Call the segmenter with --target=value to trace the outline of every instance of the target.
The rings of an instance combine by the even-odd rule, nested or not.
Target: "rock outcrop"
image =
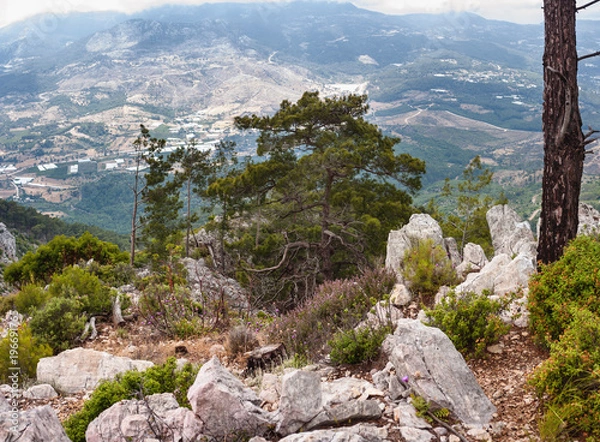
[[[242,434],[263,435],[276,423],[271,413],[265,411],[259,407],[261,401],[255,392],[246,386],[237,378],[222,366],[217,358],[213,357],[210,361],[202,366],[193,385],[188,391],[187,396],[194,413],[203,423],[203,431],[206,435],[217,438],[225,438],[235,434]]]
[[[498,205],[491,208],[486,214],[486,218],[490,231],[495,255],[505,254],[512,257],[522,253],[535,261],[537,245],[530,226],[527,221],[522,221],[516,212],[507,205]]]
[[[398,326],[393,335],[389,335],[384,341],[383,350],[395,368],[398,377],[407,376],[410,387],[419,395],[428,401],[440,407],[448,408],[457,418],[466,424],[484,426],[489,424],[496,409],[483,392],[463,358],[446,335],[439,329],[426,326],[417,320],[403,319],[398,322]]]
[[[413,214],[410,218],[409,223],[404,226],[399,230],[393,230],[389,233],[388,238],[385,267],[397,271],[401,268],[401,264],[404,258],[405,252],[418,243],[419,240],[426,239],[431,239],[434,245],[444,246],[444,241],[442,231],[439,225],[430,215],[424,214]]]
[[[172,393],[164,393],[149,396],[142,400],[124,400],[117,403],[105,410],[95,419],[91,422],[86,431],[86,442],[119,442],[147,440],[167,440],[171,442],[182,442],[206,439],[202,433],[203,426],[191,410],[179,406]]]
[[[16,241],[14,236],[10,232],[4,223],[0,222],[0,263],[4,263],[4,264],[12,262],[17,259],[17,254]]]
[[[132,370],[142,371],[154,365],[151,361],[133,360],[129,358],[114,356],[108,353],[85,348],[75,348],[63,352],[55,356],[40,359],[37,366],[37,382],[52,384],[58,392],[69,394],[93,390],[101,380],[114,378],[117,374]]]
[[[55,411],[48,405],[25,411],[18,412],[16,417],[12,411],[0,413],[0,440],[5,441],[44,442],[48,441],[57,442],[71,442],[67,436]]]

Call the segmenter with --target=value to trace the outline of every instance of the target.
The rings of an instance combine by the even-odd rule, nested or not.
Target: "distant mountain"
[[[455,177],[475,154],[480,154],[507,186],[526,183],[536,193],[542,157],[541,131],[543,26],[491,21],[470,13],[393,16],[362,10],[350,4],[302,2],[286,3],[208,4],[197,6],[165,6],[130,15],[114,13],[82,13],[59,16],[40,16],[0,29],[0,170],[10,164],[18,169],[15,174],[51,178],[78,188],[100,179],[96,173],[72,173],[71,165],[85,157],[98,163],[97,171],[116,171],[121,163],[109,163],[126,155],[141,122],[150,126],[155,134],[177,143],[195,135],[208,144],[218,137],[235,137],[244,150],[252,147],[231,126],[235,114],[273,112],[283,99],[296,100],[306,90],[321,90],[324,94],[367,93],[371,100],[371,119],[384,130],[404,139],[398,148],[427,160],[427,184],[431,186],[446,176]],[[591,59],[580,67],[581,105],[585,124],[600,128],[600,69],[597,60]],[[77,219],[77,213],[99,219],[84,196],[90,192],[57,190],[46,194],[22,189],[37,204],[62,204],[60,211]],[[594,52],[600,37],[598,22],[578,22],[581,53]],[[12,184],[0,181],[0,195],[14,193]],[[587,169],[592,174],[600,171],[599,163],[592,162]],[[56,169],[30,168],[55,163]],[[522,197],[525,206],[531,203],[531,194]]]

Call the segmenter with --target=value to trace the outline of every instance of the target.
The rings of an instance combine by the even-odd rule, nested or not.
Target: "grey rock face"
[[[399,230],[393,230],[389,233],[387,247],[385,267],[397,271],[400,269],[406,251],[423,239],[431,239],[435,245],[445,246],[442,231],[439,225],[430,215],[424,214],[413,214],[410,218],[409,223],[404,226]]]
[[[581,203],[579,207],[578,214],[579,222],[577,235],[588,235],[600,232],[600,213],[593,207],[585,203]]]
[[[259,408],[260,400],[254,391],[244,386],[241,381],[224,368],[215,356],[207,363],[202,366],[193,385],[188,391],[187,396],[193,411],[204,424],[204,433],[215,438],[227,437],[233,434],[243,432],[254,435],[263,435],[274,423],[271,414]]]
[[[151,361],[133,360],[129,358],[114,356],[108,353],[96,351],[91,349],[77,348],[62,352],[56,356],[40,359],[37,366],[37,382],[51,384],[60,392],[70,394],[85,391],[93,390],[101,380],[112,379],[119,373],[131,370],[137,370],[142,371],[154,365]]]
[[[288,435],[297,431],[318,415],[322,410],[322,396],[320,376],[316,373],[301,370],[297,370],[284,376],[282,382],[282,392],[279,410],[280,414],[280,418],[276,430],[279,434]]]
[[[58,395],[54,388],[48,384],[38,384],[40,385],[35,385],[29,388],[23,392],[23,397],[30,399],[38,400],[43,399],[49,399],[57,397]]]
[[[409,376],[409,385],[418,394],[430,402],[449,409],[462,421],[470,425],[487,425],[496,409],[485,395],[460,354],[446,335],[437,328],[428,327],[416,320],[402,319],[393,335],[389,335],[384,342],[383,350],[396,369],[397,376]]]
[[[44,442],[48,441],[57,442],[71,442],[64,430],[58,417],[50,405],[48,405],[17,413],[19,418],[15,419],[11,411],[0,413],[0,440],[5,441]]]
[[[245,309],[249,308],[246,291],[240,286],[238,282],[231,278],[227,278],[206,266],[203,259],[195,260],[191,258],[186,258],[182,261],[186,268],[187,272],[188,285],[192,288],[192,295],[199,300],[202,296],[206,296],[212,299],[218,299],[223,293],[229,305],[233,308]]]
[[[17,260],[17,256],[16,241],[14,237],[8,230],[5,224],[0,222],[0,263],[9,263]]]
[[[175,397],[170,393],[163,393],[149,396],[143,400],[128,400],[120,401],[101,413],[98,417],[91,422],[86,431],[86,442],[125,442],[131,440],[149,440],[153,438],[175,442],[182,442],[190,440],[198,440],[203,437],[202,430],[202,422],[197,419],[193,412],[188,409],[179,407]]]
[[[472,272],[476,272],[481,270],[489,262],[481,246],[476,244],[471,243],[467,243],[464,248],[463,253],[463,260],[456,269],[457,273],[460,275],[465,275]]]
[[[507,205],[498,205],[491,208],[486,214],[486,218],[490,231],[495,255],[506,254],[511,257],[520,253],[523,253],[535,260],[537,246],[530,226],[527,221],[522,221],[514,210]]]

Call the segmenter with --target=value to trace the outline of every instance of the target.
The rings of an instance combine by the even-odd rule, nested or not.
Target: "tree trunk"
[[[544,147],[544,167],[540,233],[538,247],[538,262],[550,263],[559,259],[568,241],[575,237],[577,232],[579,199],[584,160],[584,137],[581,128],[582,123],[578,103],[576,32],[576,0],[544,0],[545,31],[544,74],[544,102],[543,115]]]

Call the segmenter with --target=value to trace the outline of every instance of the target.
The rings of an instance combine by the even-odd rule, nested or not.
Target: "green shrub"
[[[19,286],[25,283],[48,283],[54,274],[60,272],[64,267],[75,265],[81,261],[85,262],[91,260],[101,265],[114,264],[128,261],[128,254],[120,251],[117,245],[102,241],[87,232],[77,238],[58,235],[46,244],[41,246],[34,252],[29,252],[20,260],[7,266],[4,272],[5,281]]]
[[[455,285],[457,281],[457,277],[450,260],[447,255],[446,251],[439,245],[435,245],[431,239],[421,240],[414,246],[405,252],[404,258],[402,264],[402,274],[412,292],[418,294],[426,304],[430,304],[440,287],[445,285],[450,286]]]
[[[14,306],[16,310],[25,315],[30,315],[44,304],[50,298],[50,294],[42,288],[33,284],[27,284],[19,291],[14,299]]]
[[[572,308],[569,315],[573,318],[570,325],[558,341],[551,344],[550,357],[536,369],[529,382],[535,389],[539,397],[545,400],[545,414],[540,423],[540,433],[545,440],[553,440],[560,436],[570,440],[583,436],[590,441],[600,439],[600,365],[600,316],[586,309],[580,308]]]
[[[9,380],[9,376],[15,374],[14,367],[19,367],[18,375],[22,380],[35,379],[36,375],[37,364],[39,360],[44,357],[52,356],[52,349],[48,346],[32,335],[30,327],[25,323],[19,325],[16,331],[9,330],[7,336],[0,341],[0,383],[13,384],[12,380]],[[13,366],[13,370],[9,369]],[[20,385],[21,389],[24,386]]]
[[[513,297],[508,297],[501,300],[491,300],[485,292],[480,295],[470,292],[459,297],[455,292],[450,292],[441,302],[432,309],[425,309],[427,315],[432,321],[431,325],[441,329],[451,340],[458,351],[466,357],[483,357],[488,346],[499,341],[500,337],[508,332],[510,327],[500,319],[499,314],[508,307]]]
[[[384,326],[374,328],[367,326],[357,329],[353,329],[336,333],[328,343],[331,348],[330,357],[332,362],[336,364],[356,364],[372,360],[378,356],[381,345],[386,336],[393,331],[391,326]]]
[[[143,372],[131,371],[118,375],[115,380],[102,382],[94,391],[89,399],[85,402],[82,410],[72,415],[63,423],[66,433],[73,442],[85,442],[85,432],[89,424],[102,412],[121,400],[134,399],[149,395],[169,392],[174,393],[180,406],[189,407],[189,403],[186,396],[188,390],[194,382],[198,369],[188,363],[180,369],[176,369],[176,358],[169,358],[164,364],[152,367]]]
[[[597,237],[579,236],[566,247],[560,260],[548,265],[542,265],[540,271],[531,278],[529,283],[528,308],[530,315],[530,325],[537,342],[548,348],[552,342],[556,341],[569,325],[572,319],[572,307],[576,306],[585,308],[596,314],[600,314],[600,305],[598,298],[600,291],[600,242]]]
[[[296,308],[274,320],[267,331],[270,340],[283,342],[290,354],[297,354],[301,358],[308,360],[313,360],[324,353],[327,340],[339,330],[350,330],[360,323],[375,304],[387,296],[396,282],[396,276],[394,272],[382,269],[365,272],[361,277],[348,280],[329,281],[319,286],[314,296],[308,299]]]
[[[53,297],[62,297],[77,300],[81,305],[81,312],[85,312],[89,316],[110,313],[112,306],[113,292],[109,287],[104,285],[97,276],[79,267],[74,266],[65,268],[62,273],[54,275],[48,289],[49,294]]]
[[[35,312],[32,317],[30,323],[31,329],[33,334],[44,342],[51,346],[55,354],[72,347],[83,332],[86,321],[86,317],[81,312],[81,303],[73,298],[51,298],[43,307]]]

